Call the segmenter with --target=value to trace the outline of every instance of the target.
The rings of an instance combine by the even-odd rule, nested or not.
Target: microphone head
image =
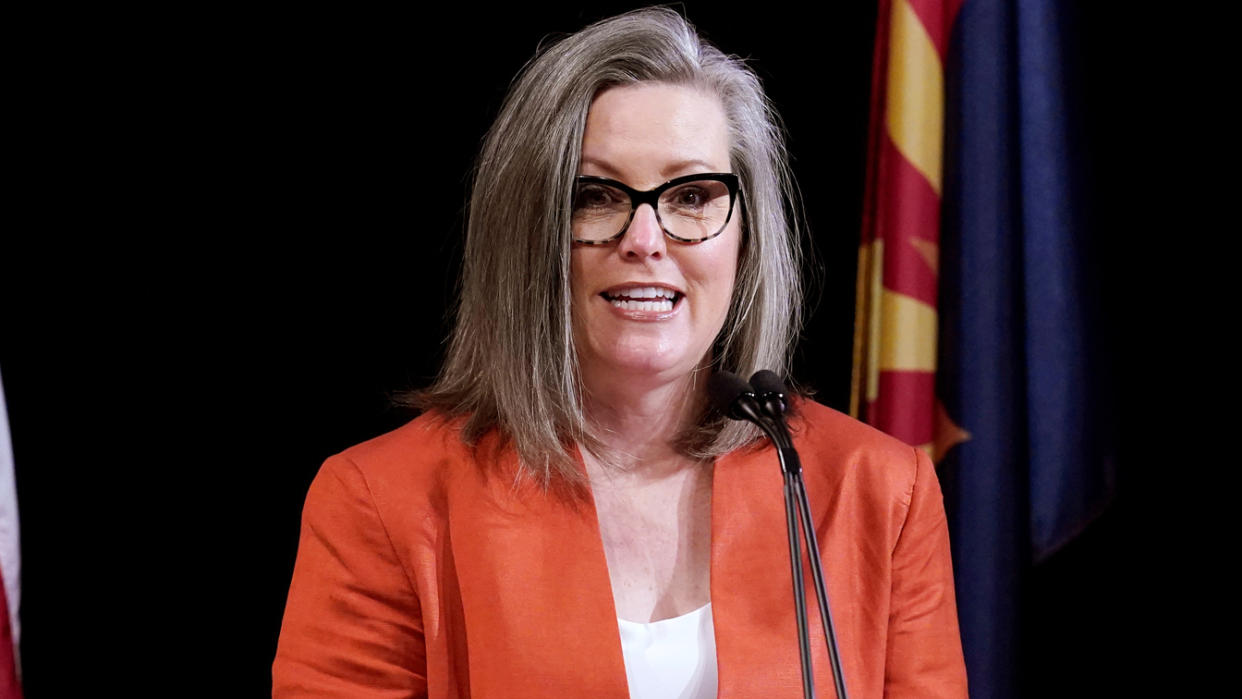
[[[726,371],[717,371],[712,374],[707,383],[708,396],[712,406],[726,416],[735,417],[733,408],[736,401],[745,394],[754,392],[750,384],[737,375]]]
[[[766,369],[755,372],[750,379],[750,383],[758,394],[768,393],[772,393],[784,395],[788,393],[785,383],[776,373]]]
[[[755,390],[761,406],[771,417],[779,419],[786,411],[788,407],[786,397],[787,388],[783,380],[776,374],[769,370],[761,370],[753,374],[750,381]]]

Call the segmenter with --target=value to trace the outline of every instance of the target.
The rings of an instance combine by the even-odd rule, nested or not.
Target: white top
[[[717,665],[711,602],[703,607],[681,616],[649,623],[640,623],[618,619],[629,690],[631,699],[714,699],[717,695]]]

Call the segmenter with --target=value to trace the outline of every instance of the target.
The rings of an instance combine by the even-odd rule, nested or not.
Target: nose
[[[642,204],[635,211],[628,228],[623,234],[619,244],[619,253],[630,259],[644,259],[650,257],[660,258],[666,254],[666,238],[652,206],[648,204]]]

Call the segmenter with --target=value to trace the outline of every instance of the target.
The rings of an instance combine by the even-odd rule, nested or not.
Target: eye
[[[598,183],[581,183],[576,188],[573,204],[574,210],[609,209],[616,207],[622,199],[621,194],[614,188]]]
[[[673,210],[684,212],[698,211],[708,205],[714,197],[702,183],[695,182],[681,186],[665,194],[661,199]]]
[[[700,207],[706,202],[706,193],[696,186],[690,186],[679,189],[676,193],[675,198],[678,205],[688,207]]]

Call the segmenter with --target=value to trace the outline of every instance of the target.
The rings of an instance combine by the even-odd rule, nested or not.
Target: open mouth
[[[665,287],[633,287],[602,292],[600,296],[611,303],[614,307],[624,310],[629,310],[659,312],[667,312],[672,311],[676,304],[685,295],[680,292]]]

